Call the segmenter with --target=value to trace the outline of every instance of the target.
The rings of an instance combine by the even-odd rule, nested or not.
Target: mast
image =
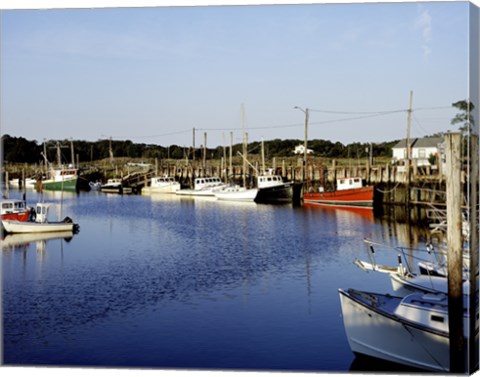
[[[247,145],[245,129],[245,112],[244,105],[242,102],[241,106],[242,120],[242,125],[243,145],[243,187],[246,187],[246,179],[247,161],[246,163],[247,157]]]

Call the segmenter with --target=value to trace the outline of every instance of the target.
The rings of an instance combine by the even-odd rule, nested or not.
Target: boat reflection
[[[323,213],[327,215],[334,216],[341,218],[347,218],[351,220],[362,220],[370,222],[374,222],[374,212],[372,208],[364,207],[341,207],[325,206],[321,206],[305,205],[304,208],[309,211]]]
[[[356,355],[353,360],[350,366],[350,372],[382,373],[421,373],[425,374],[426,372],[422,370],[416,368],[379,359],[363,355]]]
[[[1,246],[3,251],[11,251],[19,249],[24,249],[28,247],[33,243],[36,243],[36,250],[42,252],[46,251],[46,245],[47,241],[57,239],[62,239],[66,241],[66,242],[70,242],[73,237],[74,233],[71,231],[64,231],[60,232],[38,233],[10,234],[9,234],[2,238]]]

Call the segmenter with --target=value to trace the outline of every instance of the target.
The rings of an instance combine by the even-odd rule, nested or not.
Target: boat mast
[[[241,106],[242,120],[242,124],[243,144],[243,187],[246,187],[246,180],[247,160],[247,145],[245,127],[245,112],[244,105],[242,102]]]

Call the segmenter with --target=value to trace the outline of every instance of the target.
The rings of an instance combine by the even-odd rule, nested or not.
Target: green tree
[[[474,109],[473,103],[465,100],[461,100],[456,102],[451,105],[461,111],[450,121],[452,125],[460,124],[459,130],[464,134],[466,134],[472,131],[474,125],[474,121],[473,117],[471,113]]]

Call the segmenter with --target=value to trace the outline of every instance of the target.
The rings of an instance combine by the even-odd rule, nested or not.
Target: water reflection
[[[428,236],[416,229],[407,232],[406,225],[393,223],[374,217],[371,211],[324,208],[261,205],[165,195],[139,196],[107,196],[101,193],[61,194],[52,192],[44,195],[44,201],[62,202],[83,229],[68,246],[62,238],[43,240],[43,247],[32,241],[4,240],[15,250],[26,250],[23,254],[5,252],[2,256],[3,264],[5,336],[5,359],[7,363],[96,365],[193,368],[232,368],[348,371],[354,357],[345,338],[338,297],[338,288],[348,286],[368,289],[381,287],[379,276],[366,276],[352,262],[363,254],[365,237],[399,246],[412,242],[422,243]],[[44,256],[38,264],[33,250]]]

